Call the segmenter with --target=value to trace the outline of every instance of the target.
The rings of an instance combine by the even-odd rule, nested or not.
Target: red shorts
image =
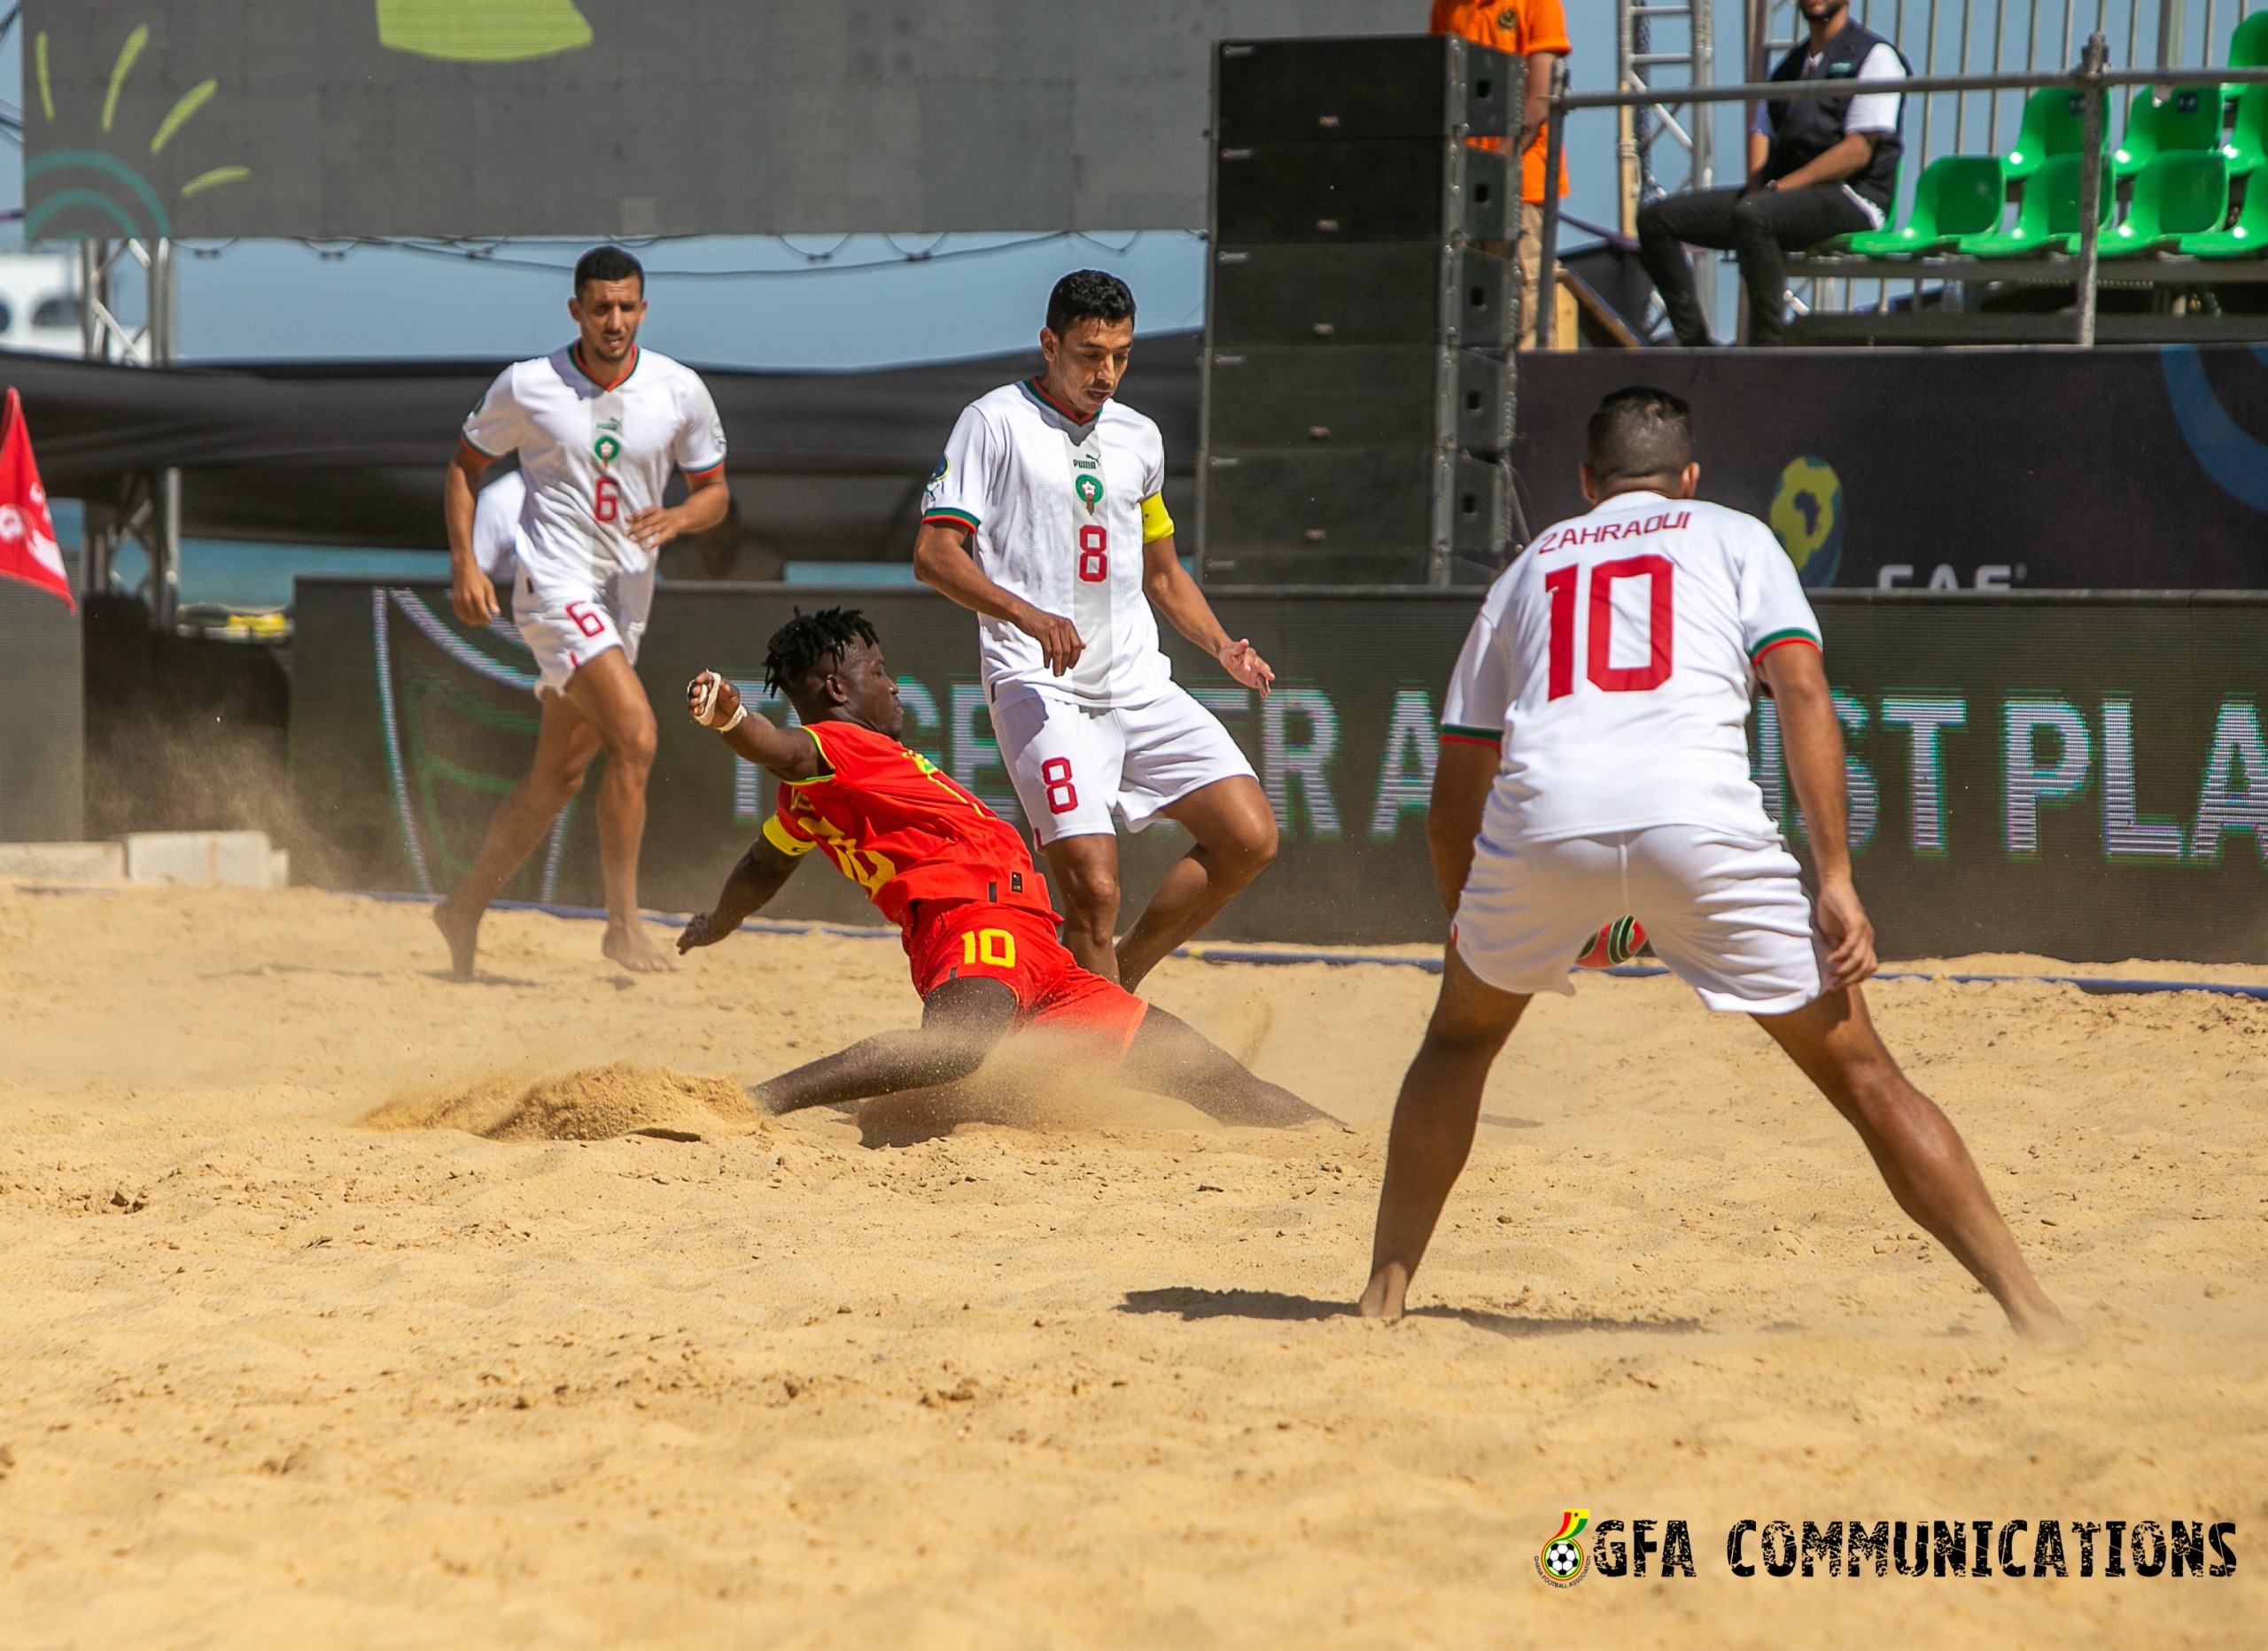
[[[1048,1026],[1074,1031],[1107,1045],[1114,1055],[1123,1056],[1140,1025],[1147,1005],[1143,1000],[1079,965],[1058,939],[1052,915],[1026,907],[964,902],[946,903],[920,903],[909,912],[903,936],[917,992],[923,999],[955,978],[987,978],[1001,981],[1016,995],[1019,1026]]]

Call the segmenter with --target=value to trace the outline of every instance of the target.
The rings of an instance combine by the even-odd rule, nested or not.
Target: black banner
[[[1520,426],[1514,455],[1534,529],[1583,510],[1577,483],[1586,417],[1606,392],[1635,382],[1660,386],[1692,402],[1704,496],[1769,520],[1811,586],[1981,588],[2255,589],[2268,587],[2268,352],[2248,346],[2161,345],[2094,348],[1783,350],[1530,353],[1520,357]]]
[[[83,833],[84,714],[80,618],[66,602],[46,589],[14,579],[0,578],[0,842],[74,841]]]
[[[2078,961],[2268,959],[2268,598],[1890,597],[1821,593],[1829,665],[1848,737],[1860,883],[1891,956],[2032,950]],[[1478,599],[1476,592],[1221,591],[1212,597],[1231,634],[1249,636],[1279,671],[1277,692],[1261,701],[1172,639],[1177,678],[1217,710],[1251,757],[1285,828],[1280,861],[1229,911],[1216,937],[1332,942],[1437,940],[1443,929],[1422,831],[1441,692]],[[294,655],[291,763],[299,813],[316,836],[294,844],[296,862],[333,886],[440,892],[463,875],[495,802],[526,768],[536,724],[532,659],[509,630],[471,634],[449,618],[446,589],[302,578]],[[732,586],[660,591],[640,669],[661,718],[641,887],[650,907],[703,908],[773,803],[771,783],[681,716],[682,685],[697,669],[715,667],[755,690],[766,637],[795,603],[855,602],[874,619],[910,709],[905,738],[1013,819],[1019,818],[978,688],[975,621],[927,592]],[[508,895],[588,905],[602,899],[587,790]],[[817,867],[791,883],[781,914],[874,921],[857,889]],[[1125,840],[1128,911],[1136,911],[1188,838],[1158,827]],[[1751,725],[1751,747],[1769,807],[1783,812],[1788,794],[1768,701]]]

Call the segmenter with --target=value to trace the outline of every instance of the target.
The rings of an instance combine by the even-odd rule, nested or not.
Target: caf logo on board
[[[1578,1539],[1589,1524],[1588,1509],[1565,1509],[1562,1523],[1556,1534],[1542,1546],[1536,1562],[1539,1577],[1555,1587],[1570,1587],[1581,1581],[1588,1570],[1587,1557]]]

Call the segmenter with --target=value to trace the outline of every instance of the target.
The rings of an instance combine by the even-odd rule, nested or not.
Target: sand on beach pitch
[[[315,893],[0,893],[0,1642],[58,1646],[1355,1646],[2256,1643],[2267,1569],[2268,1004],[2191,996],[2103,999],[2044,984],[1880,983],[1872,996],[1892,1046],[1957,1120],[2043,1281],[2087,1329],[2076,1349],[2039,1353],[1890,1204],[1852,1136],[1743,1019],[1707,1016],[1674,981],[1598,981],[1536,1005],[1491,1083],[1477,1150],[1400,1327],[1348,1317],[1364,1268],[1387,1110],[1435,984],[1416,969],[1166,965],[1154,998],[1355,1128],[1228,1131],[1177,1104],[1041,1071],[1009,1098],[921,1100],[773,1122],[748,1111],[739,1083],[915,1016],[900,951],[889,941],[741,935],[666,978],[632,979],[600,959],[596,926],[516,913],[492,918],[478,983],[454,984],[422,909]],[[2238,1573],[2227,1578],[1732,1577],[1723,1547],[1735,1521],[2235,1521]],[[1573,1507],[1594,1517],[1688,1522],[1697,1576],[1542,1583],[1536,1554]],[[2147,963],[2108,973],[2268,981],[2268,972]]]

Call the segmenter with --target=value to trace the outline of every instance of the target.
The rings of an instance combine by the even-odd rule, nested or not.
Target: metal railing
[[[2070,88],[2085,95],[2080,153],[2095,160],[2080,167],[2080,253],[2072,276],[2078,291],[2076,342],[2085,346],[2094,344],[2102,175],[2107,134],[2106,94],[2112,89],[2179,81],[2237,86],[2268,84],[2268,68],[2196,67],[2114,70],[2108,67],[2108,43],[2099,32],[2089,37],[2079,66],[2063,73],[1910,76],[1894,84],[1900,96]],[[1577,93],[1567,91],[1564,62],[1557,66],[1547,122],[1545,177],[1555,178],[1565,151],[1565,121],[1570,112],[1667,102],[1707,105],[1849,97],[1852,83],[1846,80],[1772,81],[1632,93]],[[1553,348],[1557,274],[1557,240],[1560,213],[1557,190],[1545,190],[1541,235],[1537,347]]]

